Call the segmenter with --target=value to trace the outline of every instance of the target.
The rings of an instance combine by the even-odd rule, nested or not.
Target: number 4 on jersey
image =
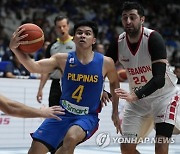
[[[84,88],[84,87],[85,86],[81,85],[73,92],[72,97],[72,98],[76,99],[77,102],[81,102],[79,101],[82,100],[82,95]]]

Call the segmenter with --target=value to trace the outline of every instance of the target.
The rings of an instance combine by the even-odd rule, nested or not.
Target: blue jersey
[[[88,64],[84,65],[80,63],[76,56],[76,52],[69,52],[63,76],[62,77],[62,93],[61,97],[60,104],[66,111],[66,115],[58,115],[62,120],[51,119],[46,119],[36,131],[32,134],[33,139],[39,141],[50,149],[56,149],[63,140],[65,136],[68,131],[72,126],[77,125],[83,129],[86,133],[86,137],[83,141],[91,137],[96,131],[98,127],[98,121],[99,123],[98,114],[101,108],[100,98],[101,100],[101,95],[103,87],[103,73],[102,75],[103,61],[104,59],[102,54],[95,52],[93,60]]]
[[[102,54],[95,52],[94,51],[94,56],[93,60],[89,63],[85,65],[80,62],[77,57],[75,52],[69,52],[64,72],[64,74],[62,77],[62,94],[60,102],[61,106],[67,110],[69,112],[78,115],[83,115],[97,113],[101,110],[100,109],[101,105],[100,102],[103,86],[103,82],[104,80],[102,72],[104,58]]]

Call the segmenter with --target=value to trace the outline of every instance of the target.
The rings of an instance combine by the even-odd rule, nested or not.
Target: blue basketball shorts
[[[56,149],[58,146],[63,140],[67,132],[71,126],[76,125],[80,126],[86,133],[86,136],[84,140],[83,141],[87,140],[89,138],[95,133],[98,128],[98,124],[99,120],[97,115],[74,115],[66,113],[65,115],[60,115],[60,118],[63,120],[50,119],[46,119],[40,126],[32,135],[32,138],[42,143],[46,146],[48,145],[48,149]]]

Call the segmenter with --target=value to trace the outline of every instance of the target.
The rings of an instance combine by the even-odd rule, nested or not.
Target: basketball
[[[118,71],[117,69],[118,78],[120,82],[123,82],[127,80],[127,76],[126,71],[125,69],[119,69]]]
[[[27,24],[23,24],[22,27],[23,28],[26,30],[21,33],[21,35],[29,34],[28,35],[26,38],[22,39],[22,41],[28,41],[27,44],[19,45],[19,49],[23,51],[25,53],[32,53],[38,50],[43,46],[44,40],[44,34],[41,28],[38,26],[34,24],[30,23],[25,23]]]

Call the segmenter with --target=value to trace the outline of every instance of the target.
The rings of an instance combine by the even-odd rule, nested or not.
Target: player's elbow
[[[155,83],[158,89],[162,89],[160,88],[164,87],[165,83],[165,77],[163,76],[156,76],[154,80]]]

